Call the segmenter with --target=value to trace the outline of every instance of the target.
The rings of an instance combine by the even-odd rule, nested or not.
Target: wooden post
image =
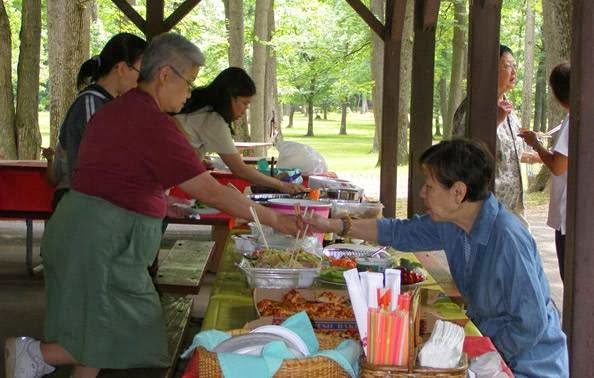
[[[164,0],[147,0],[146,5],[146,21],[147,25],[146,34],[147,39],[150,40],[156,36],[166,31],[164,21]]]
[[[424,209],[423,202],[419,194],[424,182],[423,174],[418,164],[418,159],[425,150],[432,145],[432,125],[433,103],[435,47],[435,37],[437,18],[439,11],[440,0],[417,0],[415,4],[414,27],[413,61],[412,76],[410,144],[408,202],[408,216],[410,217],[416,213],[421,213]]]
[[[563,327],[568,338],[570,377],[594,377],[594,363],[591,356],[594,345],[594,289],[591,276],[594,269],[594,258],[592,258],[592,247],[594,243],[594,177],[591,172],[594,161],[594,108],[591,104],[591,100],[594,96],[594,33],[592,26],[594,22],[594,5],[591,0],[573,0],[573,40],[571,60],[571,94],[570,98],[571,110],[569,137],[569,167],[567,188],[566,249],[565,262]]]
[[[396,209],[397,150],[398,146],[398,106],[400,82],[400,60],[402,41],[402,36],[405,14],[406,0],[388,0],[386,6],[386,21],[384,39],[385,43],[384,56],[383,97],[380,157],[381,162],[380,175],[380,200],[384,205],[383,216],[388,217],[395,217]]]
[[[499,52],[499,40],[501,9],[501,0],[471,0],[470,9],[469,48],[468,101],[469,107],[467,115],[467,136],[484,141],[495,157],[496,147],[496,126]]]
[[[147,0],[146,5],[146,20],[142,18],[128,2],[127,0],[111,0],[128,19],[132,21],[145,36],[149,40],[162,33],[169,31],[187,15],[201,0],[186,0],[178,6],[179,7],[164,20],[164,0]]]

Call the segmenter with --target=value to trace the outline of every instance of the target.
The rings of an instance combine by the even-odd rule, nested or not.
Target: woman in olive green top
[[[174,117],[187,136],[191,144],[198,152],[202,159],[207,152],[216,152],[230,169],[233,174],[254,184],[273,188],[286,193],[294,193],[301,192],[306,189],[299,185],[279,180],[261,173],[257,170],[245,164],[233,141],[231,123],[244,115],[256,90],[254,82],[243,69],[236,67],[230,67],[222,71],[208,86],[193,89],[191,96],[180,113]]]

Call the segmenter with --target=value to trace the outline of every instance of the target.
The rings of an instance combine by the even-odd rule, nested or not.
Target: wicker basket
[[[468,367],[467,356],[464,354],[459,366],[455,368],[445,369],[418,367],[416,365],[418,350],[423,341],[420,332],[420,295],[420,289],[416,288],[413,293],[410,309],[409,326],[409,334],[411,338],[409,345],[409,355],[408,367],[397,366],[375,365],[368,363],[363,356],[361,363],[361,372],[360,377],[365,378],[387,377],[392,378],[433,378],[437,377],[444,378],[465,378]]]
[[[286,378],[290,377],[299,378],[347,378],[350,376],[334,361],[324,357],[308,357],[308,358],[284,360],[281,366],[274,376],[280,378]],[[198,364],[198,377],[203,378],[219,378],[223,377],[218,361],[217,355],[200,347],[195,350],[193,359],[197,358]],[[333,349],[343,340],[340,338],[324,334],[316,334],[320,345],[320,349]],[[250,331],[242,329],[229,331],[231,335],[239,335]]]

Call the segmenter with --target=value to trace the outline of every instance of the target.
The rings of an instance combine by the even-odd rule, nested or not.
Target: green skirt
[[[41,248],[43,259],[46,293],[46,308],[44,329],[46,342],[57,343],[66,349],[79,363],[88,367],[122,369],[138,367],[158,366],[163,367],[169,364],[165,327],[160,300],[147,269],[154,259],[160,245],[162,219],[147,216],[126,210],[102,199],[70,190],[62,200],[47,225],[43,237]]]

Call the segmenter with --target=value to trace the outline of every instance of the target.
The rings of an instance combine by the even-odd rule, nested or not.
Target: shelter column
[[[591,172],[594,161],[594,109],[591,103],[594,93],[594,69],[592,65],[594,58],[594,3],[590,0],[573,0],[573,40],[571,62],[571,94],[570,98],[571,112],[569,135],[569,165],[567,189],[566,248],[565,263],[563,327],[568,337],[570,377],[594,377],[594,364],[592,360],[594,333],[593,315],[594,311],[594,288],[591,277],[594,270],[594,260],[592,253],[594,241],[594,177]]]
[[[381,162],[380,177],[380,200],[384,205],[383,216],[388,217],[394,217],[396,213],[396,190],[398,134],[397,130],[399,89],[400,85],[400,58],[402,42],[402,36],[405,14],[406,0],[388,0],[386,7],[386,23],[384,36],[385,46],[384,50],[383,105],[381,131],[381,139],[380,158]]]
[[[420,196],[420,191],[424,181],[422,172],[417,162],[423,151],[432,146],[432,126],[435,52],[435,40],[436,26],[439,12],[440,0],[417,0],[415,4],[414,28],[413,65],[412,75],[410,143],[409,165],[408,216],[423,212],[423,202]]]
[[[495,157],[496,145],[496,129],[498,77],[500,20],[501,16],[501,0],[471,0],[470,8],[468,89],[468,99],[467,128],[466,132],[468,137],[479,139],[485,142]]]

